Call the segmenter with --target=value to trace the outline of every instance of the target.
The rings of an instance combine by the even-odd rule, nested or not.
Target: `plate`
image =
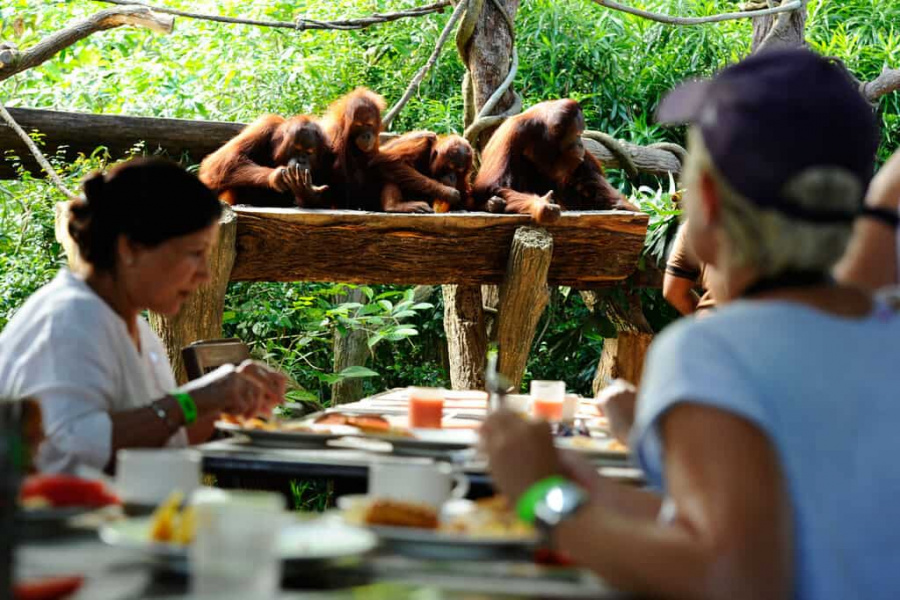
[[[619,460],[623,461],[628,459],[630,455],[628,450],[618,449],[614,438],[589,438],[582,436],[577,437],[561,437],[555,438],[555,446],[558,448],[576,452],[590,458],[597,458]]]
[[[298,522],[283,528],[280,532],[278,544],[280,557],[289,565],[299,565],[359,556],[369,552],[377,546],[377,537],[372,533],[362,528],[331,520],[318,519],[307,522]],[[140,552],[153,560],[178,571],[187,571],[188,547],[179,545],[155,542],[150,539],[151,517],[142,517],[122,520],[107,524],[100,529],[100,537],[103,542],[113,547]]]
[[[512,558],[516,556],[526,556],[538,546],[538,537],[484,537],[449,533],[431,530],[404,527],[371,526],[367,528],[396,551],[404,554],[426,558],[444,560],[474,560],[492,558]]]
[[[477,445],[479,437],[477,431],[465,429],[411,429],[410,432],[416,437],[408,437],[376,434],[374,433],[354,434],[358,437],[381,440],[391,443],[394,448],[395,452],[413,453],[417,451],[443,452],[467,449]]]
[[[537,533],[530,536],[483,536],[407,527],[368,525],[361,523],[366,504],[372,499],[366,495],[349,495],[338,498],[338,511],[331,513],[344,522],[356,527],[363,527],[376,535],[394,551],[406,555],[439,560],[462,560],[501,559],[527,557],[540,544]],[[477,504],[465,498],[446,501],[441,511],[441,520],[445,522],[475,511]]]
[[[340,426],[339,425],[323,427],[321,432],[297,431],[270,431],[258,429],[248,429],[236,424],[224,421],[217,421],[215,425],[218,430],[244,435],[248,437],[254,444],[284,447],[284,446],[295,447],[299,445],[312,445],[319,446],[324,445],[327,441],[351,435],[359,435],[360,431],[356,427]]]
[[[91,506],[71,506],[69,507],[49,507],[30,509],[20,509],[15,515],[19,533],[24,539],[35,539],[52,536],[66,531],[71,519],[100,509],[103,507]]]

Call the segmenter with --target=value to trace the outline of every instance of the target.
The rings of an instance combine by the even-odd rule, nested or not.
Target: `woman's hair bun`
[[[106,181],[103,172],[99,171],[95,171],[89,175],[83,180],[82,184],[85,200],[88,205],[91,209],[95,210],[103,203],[104,197],[104,190],[106,186]]]

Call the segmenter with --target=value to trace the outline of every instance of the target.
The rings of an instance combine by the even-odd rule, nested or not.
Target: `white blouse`
[[[162,343],[143,318],[138,317],[141,352],[130,337],[124,320],[80,278],[63,268],[55,278],[28,299],[0,334],[0,398],[36,397],[41,404],[46,438],[39,452],[38,465],[41,471],[75,473],[81,464],[100,470],[109,463],[111,456],[112,428],[110,413],[142,407],[175,390],[176,383]],[[168,442],[168,446],[186,446],[187,433],[181,428]],[[148,412],[148,419],[158,418]]]

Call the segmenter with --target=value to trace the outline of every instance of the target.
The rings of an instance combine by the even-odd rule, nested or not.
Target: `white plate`
[[[478,434],[475,430],[463,429],[410,429],[414,437],[408,437],[374,434],[368,433],[360,436],[370,439],[376,439],[389,442],[397,449],[441,451],[449,451],[466,449],[475,446],[478,442]]]
[[[280,557],[288,563],[331,560],[362,555],[374,549],[377,544],[377,538],[365,529],[330,520],[318,519],[313,521],[292,523],[281,530],[278,543]],[[188,548],[181,545],[153,542],[150,538],[151,517],[144,517],[122,520],[107,524],[100,529],[100,537],[102,541],[112,546],[141,552],[154,559],[168,563],[183,563],[187,561]]]
[[[270,431],[258,429],[248,429],[236,424],[224,421],[217,421],[215,425],[217,429],[231,433],[237,433],[247,436],[254,444],[284,446],[311,445],[324,445],[327,441],[350,435],[356,435],[360,433],[359,428],[337,425],[318,426],[310,425],[313,429],[320,427],[321,431]]]

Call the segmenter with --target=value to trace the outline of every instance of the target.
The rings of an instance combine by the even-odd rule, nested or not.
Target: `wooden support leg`
[[[210,268],[211,272],[211,281],[191,295],[176,315],[171,317],[150,313],[150,323],[165,345],[169,360],[179,384],[184,383],[187,378],[181,354],[182,347],[196,340],[221,337],[225,295],[236,253],[236,242],[237,219],[230,207],[224,204],[217,246],[212,252]]]
[[[605,296],[593,291],[581,291],[587,307],[593,312],[602,309],[617,329],[617,338],[605,339],[592,387],[594,394],[598,394],[612,379],[621,378],[638,386],[641,379],[645,357],[653,338],[653,332],[643,313],[638,290],[626,289],[623,301],[618,301],[607,292]]]
[[[618,338],[604,340],[603,348],[592,387],[595,394],[607,386],[609,381],[619,378],[629,381],[637,386],[641,379],[645,357],[653,337],[651,333],[625,332],[618,332]]]
[[[349,366],[364,366],[369,355],[369,350],[366,331],[354,330],[344,334],[336,333],[334,341],[334,370],[337,374]],[[363,380],[359,378],[351,378],[335,383],[332,387],[332,400],[334,404],[343,404],[357,401],[361,399],[363,394]],[[355,302],[364,303],[365,295],[359,287],[350,290],[335,300],[339,302]]]
[[[500,351],[499,370],[510,379],[516,389],[520,388],[526,365],[539,320],[549,301],[547,278],[553,251],[553,238],[546,230],[530,227],[521,227],[515,232],[509,257],[506,276],[500,288],[500,299],[496,330]]]
[[[480,285],[442,285],[445,309],[444,324],[448,344],[451,383],[452,389],[484,389],[484,370],[487,347],[484,315]]]

